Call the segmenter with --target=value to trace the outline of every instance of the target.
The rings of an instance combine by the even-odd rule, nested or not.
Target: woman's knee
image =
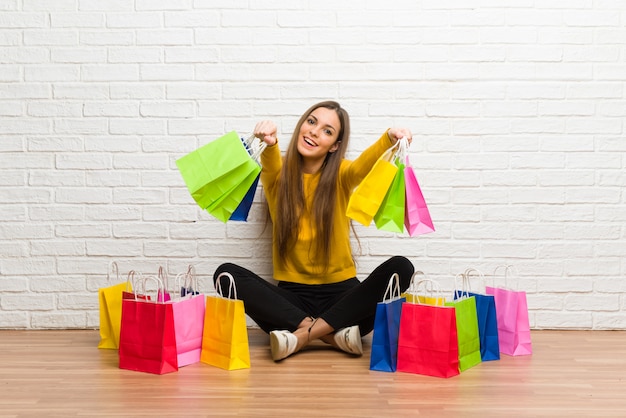
[[[405,291],[409,287],[411,279],[415,271],[415,268],[412,262],[407,258],[403,256],[393,256],[390,261],[393,263],[394,270],[399,274],[400,278],[400,283],[401,291]]]
[[[394,267],[397,272],[403,275],[408,275],[409,277],[413,275],[415,269],[413,264],[406,256],[394,256],[390,258],[390,262]]]

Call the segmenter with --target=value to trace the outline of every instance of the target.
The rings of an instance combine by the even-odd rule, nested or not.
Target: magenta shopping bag
[[[532,348],[526,292],[522,291],[517,291],[507,288],[507,276],[513,266],[498,266],[494,272],[494,277],[500,267],[504,267],[505,288],[500,288],[486,286],[486,293],[494,296],[498,328],[498,336],[500,352],[511,356],[526,355],[532,354]]]
[[[405,226],[410,236],[415,236],[430,233],[435,231],[435,229],[425,200],[416,177],[414,170],[407,160],[405,168],[405,191],[406,195],[405,202]]]

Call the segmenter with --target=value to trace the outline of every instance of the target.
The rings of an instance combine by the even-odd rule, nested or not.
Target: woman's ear
[[[329,150],[329,153],[333,153],[339,148],[341,141],[340,139],[333,144]]]

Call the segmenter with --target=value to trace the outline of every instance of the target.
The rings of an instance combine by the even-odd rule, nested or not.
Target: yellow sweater
[[[309,211],[304,209],[300,224],[300,232],[296,243],[289,251],[285,259],[279,258],[276,240],[273,244],[273,258],[274,276],[275,280],[308,284],[326,284],[340,282],[355,277],[357,273],[352,254],[350,239],[350,220],[345,214],[351,192],[369,172],[377,160],[392,144],[386,132],[354,161],[344,159],[341,164],[338,177],[337,197],[335,205],[331,253],[328,272],[321,272],[324,263],[316,257],[312,244],[315,239],[315,230],[311,228]],[[277,181],[281,171],[283,160],[278,144],[265,149],[261,157],[262,169],[261,178],[275,232],[280,219],[277,219]],[[320,174],[303,174],[303,183],[306,209],[311,207],[319,180]]]

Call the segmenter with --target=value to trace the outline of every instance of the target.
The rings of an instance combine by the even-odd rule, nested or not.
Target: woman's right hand
[[[273,121],[269,120],[264,120],[257,123],[254,129],[254,136],[264,141],[268,146],[274,146],[277,142],[277,136],[276,138],[277,130],[277,125]]]

